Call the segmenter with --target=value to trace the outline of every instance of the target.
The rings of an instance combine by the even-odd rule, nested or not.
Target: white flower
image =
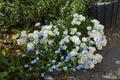
[[[76,46],[76,50],[79,51],[80,49],[80,47],[78,46]]]
[[[71,51],[70,54],[72,57],[76,56],[78,54],[77,51],[73,50],[75,51]]]
[[[52,36],[54,36],[54,33],[52,31],[48,31],[48,34]]]
[[[99,24],[100,23],[97,19],[94,19],[90,21],[95,24]]]
[[[100,54],[96,54],[94,57],[93,63],[94,62],[96,64],[101,62],[103,58]]]
[[[70,40],[68,39],[71,38],[67,35],[68,36],[64,37],[64,42],[69,43]]]
[[[78,19],[81,21],[85,21],[87,19],[82,15],[78,15]]]
[[[72,28],[69,30],[71,30],[70,34],[73,35],[76,33],[77,29],[78,28]]]
[[[93,27],[89,26],[88,25],[87,30],[91,30],[92,28]]]
[[[27,36],[26,33],[26,31],[22,31],[21,33],[21,37],[23,37]]]
[[[81,36],[81,32],[76,32],[77,37],[78,36]]]
[[[55,35],[59,35],[60,34],[57,28],[53,30],[53,32]]]
[[[76,14],[75,12],[73,15],[74,18],[77,18],[78,16],[77,12]]]
[[[77,44],[75,45],[80,45],[81,42],[78,36],[74,36],[70,37],[70,40],[74,42],[73,43]]]
[[[79,64],[85,64],[88,60],[88,59],[87,55],[82,55],[78,61]]]
[[[83,42],[87,42],[87,38],[83,37],[82,40]]]
[[[48,40],[48,44],[51,45],[54,43],[54,40]]]
[[[93,54],[96,50],[96,48],[94,47],[90,47],[92,46],[88,47],[90,55],[91,54]]]
[[[33,35],[33,33],[29,33],[28,36],[29,39],[33,38],[34,33]]]
[[[78,19],[72,19],[74,20],[70,23],[73,25],[76,25],[74,24],[79,25],[81,24],[81,21],[78,21]]]
[[[82,43],[81,42],[80,47],[83,48],[87,47],[86,43]]]
[[[31,41],[31,43],[28,43],[27,46],[27,51],[30,51],[34,49],[34,45]]]
[[[66,29],[67,30],[63,31],[63,34],[66,35],[68,34],[68,30]]]

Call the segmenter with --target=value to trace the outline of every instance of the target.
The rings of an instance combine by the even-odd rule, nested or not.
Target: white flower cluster
[[[53,63],[59,62],[60,63],[58,67],[58,65],[55,65],[50,67],[49,70],[52,71],[52,69],[56,69],[59,70],[59,66],[61,66],[62,65],[62,61],[68,62],[70,61],[74,62],[74,61],[76,57],[78,61],[76,62],[77,64],[77,70],[80,67],[86,69],[90,69],[94,68],[95,64],[100,63],[103,57],[99,54],[94,52],[98,49],[98,50],[102,49],[103,46],[106,46],[107,42],[106,37],[105,37],[103,29],[104,29],[104,26],[100,24],[100,22],[94,19],[95,20],[91,20],[91,23],[95,26],[86,26],[87,34],[86,36],[83,36],[80,30],[79,32],[77,27],[74,27],[69,29],[59,30],[59,28],[58,26],[48,25],[42,26],[41,30],[39,31],[35,31],[32,33],[28,33],[27,35],[26,31],[22,31],[21,34],[21,38],[17,40],[18,45],[21,45],[26,44],[27,46],[27,51],[29,51],[34,50],[35,46],[41,44],[43,44],[49,46],[53,46],[54,50],[56,46],[57,43],[57,50],[52,52],[56,53],[53,55],[58,55],[58,57],[61,57],[61,62],[53,60],[54,61]],[[76,14],[73,14],[73,19],[71,23],[71,25],[79,25],[84,21],[87,19],[84,16]],[[65,66],[63,66],[63,70],[65,70],[68,68]],[[64,51],[64,54],[66,55],[63,55],[62,51]],[[60,39],[56,39],[56,37],[58,38]],[[52,48],[50,49],[51,51],[52,49]],[[49,49],[47,50],[48,52],[49,50]],[[57,54],[61,54],[59,55]],[[57,66],[57,68],[55,67]],[[72,67],[71,69],[73,69]]]
[[[80,25],[83,20],[84,22],[86,18],[82,15],[78,15],[76,12],[74,15],[73,13],[73,19],[71,23],[73,25]]]

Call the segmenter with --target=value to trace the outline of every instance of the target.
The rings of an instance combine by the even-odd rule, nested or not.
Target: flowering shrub
[[[95,64],[100,63],[103,57],[99,54],[94,52],[97,50],[101,50],[104,45],[105,47],[107,42],[103,30],[104,30],[104,26],[100,24],[100,22],[95,19],[92,20],[88,19],[82,15],[79,15],[76,13],[67,20],[67,21],[62,24],[59,23],[55,25],[52,24],[48,25],[41,26],[41,30],[39,31],[36,30],[30,33],[25,32],[27,31],[22,31],[21,33],[21,37],[17,40],[17,44],[21,46],[23,50],[24,51],[18,54],[22,56],[25,61],[23,66],[24,66],[25,69],[28,70],[35,72],[40,72],[42,77],[43,77],[45,73],[52,73],[58,71],[74,71],[82,69],[91,69],[95,67]],[[36,26],[40,26],[39,22],[34,25]]]

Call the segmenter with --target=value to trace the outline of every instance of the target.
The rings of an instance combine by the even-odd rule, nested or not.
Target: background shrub
[[[83,0],[58,0],[60,1],[56,0],[3,0],[5,1],[0,1],[0,26],[5,26],[9,27],[10,26],[14,26],[18,24],[22,24],[23,27],[26,23],[36,22],[39,21],[43,23],[44,24],[45,22],[48,23],[51,21],[57,20],[59,19],[63,19],[72,14],[75,13],[75,12],[84,14],[85,12],[85,8],[86,10],[84,3],[83,5]]]

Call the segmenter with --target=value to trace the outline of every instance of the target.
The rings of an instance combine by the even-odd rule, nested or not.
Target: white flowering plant
[[[101,54],[96,53],[96,50],[101,50],[107,43],[106,37],[104,34],[104,26],[100,24],[100,23],[98,20],[94,19],[92,20],[87,18],[82,15],[76,13],[71,16],[70,16],[68,20],[61,22],[59,20],[57,24],[44,25],[42,26],[38,23],[34,24],[41,27],[41,29],[40,30],[36,30],[30,33],[25,32],[27,31],[22,31],[21,33],[21,37],[17,40],[17,44],[22,47],[23,50],[20,54],[24,61],[23,68],[24,66],[25,70],[35,72],[33,73],[39,72],[41,75],[41,77],[44,77],[44,74],[47,73],[52,73],[58,71],[60,72],[65,71],[74,71],[82,69],[93,69],[95,66],[95,64],[100,63],[103,58]]]

